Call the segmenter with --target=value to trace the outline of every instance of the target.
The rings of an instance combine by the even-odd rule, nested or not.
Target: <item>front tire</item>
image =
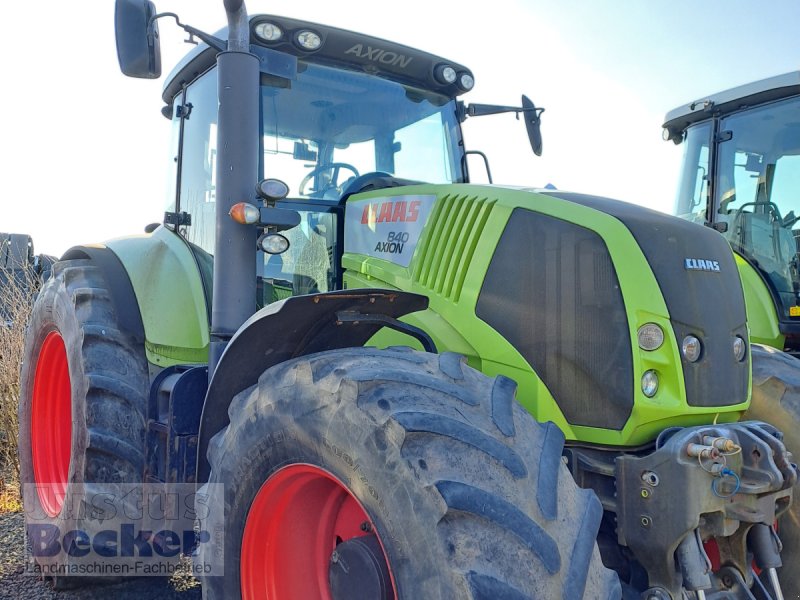
[[[792,452],[795,461],[800,460],[800,360],[773,348],[756,344],[751,344],[751,356],[753,368],[753,389],[751,406],[742,418],[763,421],[774,426],[783,433],[785,446]],[[795,568],[800,564],[800,486],[795,485],[792,504],[786,513],[778,520],[778,533],[783,545],[781,556],[783,567],[777,570],[785,598],[800,598],[800,579]]]
[[[144,349],[119,327],[119,316],[101,271],[88,260],[59,261],[53,268],[53,275],[43,286],[34,305],[26,337],[22,369],[19,414],[19,452],[22,484],[23,488],[26,519],[37,514],[35,524],[54,524],[62,534],[77,527],[75,511],[66,509],[63,501],[68,497],[72,507],[77,506],[93,484],[125,484],[142,482],[144,464],[145,417],[149,376]],[[86,582],[87,578],[52,577],[57,585]],[[54,563],[63,563],[67,558],[59,554]]]
[[[213,532],[224,526],[224,576],[203,579],[203,598],[327,598],[362,597],[414,599],[616,598],[621,594],[617,576],[602,566],[595,540],[603,509],[593,492],[577,488],[561,460],[564,435],[552,424],[538,424],[514,399],[515,384],[504,376],[492,380],[465,366],[462,357],[448,353],[439,356],[402,349],[378,350],[360,348],[327,352],[291,360],[267,370],[255,386],[237,395],[229,407],[230,425],[213,437],[208,454],[211,465],[210,482],[200,491],[209,494],[209,506],[225,507],[213,515],[206,528]],[[350,562],[339,571],[340,555]]]

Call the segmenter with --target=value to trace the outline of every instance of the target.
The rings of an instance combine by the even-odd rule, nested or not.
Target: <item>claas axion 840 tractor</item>
[[[446,59],[373,37],[290,18],[248,14],[242,1],[225,0],[229,26],[213,36],[177,22],[202,42],[176,68],[164,85],[165,114],[174,125],[175,197],[162,223],[143,236],[72,248],[58,262],[37,301],[29,328],[22,378],[20,448],[24,482],[37,484],[27,501],[57,524],[64,520],[61,499],[82,484],[194,482],[209,506],[223,507],[204,529],[224,532],[224,572],[201,578],[205,598],[617,598],[750,598],[753,591],[779,599],[780,546],[773,524],[790,507],[797,471],[777,429],[765,421],[739,421],[750,402],[750,352],[743,294],[731,248],[715,230],[628,204],[586,195],[470,184],[462,125],[467,118],[512,111],[523,117],[534,152],[541,151],[540,110],[524,97],[521,107],[466,104],[458,98],[474,86],[470,69]],[[117,0],[117,54],[126,75],[156,78],[160,70],[156,8],[144,0]],[[207,560],[208,545],[200,539],[194,560]]]
[[[787,447],[796,454],[800,451],[800,312],[800,226],[800,72],[793,72],[751,83],[702,98],[667,113],[664,125],[664,138],[683,145],[684,155],[675,206],[675,215],[705,224],[719,231],[731,244],[742,280],[752,343],[753,399],[747,417],[768,420],[785,432]],[[779,533],[784,545],[784,564],[797,564],[800,559],[800,511],[795,503],[779,524]],[[787,597],[800,597],[800,576],[785,569],[782,577]]]

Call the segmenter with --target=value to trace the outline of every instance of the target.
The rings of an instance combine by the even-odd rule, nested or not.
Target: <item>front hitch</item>
[[[748,587],[756,585],[751,565],[755,554],[767,569],[776,569],[775,550],[780,544],[772,545],[770,531],[779,516],[790,506],[798,472],[778,430],[764,422],[747,422],[666,430],[658,439],[655,451],[645,456],[622,455],[616,459],[617,533],[619,543],[629,548],[648,574],[650,590],[679,599],[684,589],[703,595],[719,590],[721,578],[712,572],[735,570]]]

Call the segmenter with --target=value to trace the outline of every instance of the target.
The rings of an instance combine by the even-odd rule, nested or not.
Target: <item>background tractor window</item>
[[[800,238],[800,119],[800,99],[795,98],[737,113],[721,120],[719,128],[724,140],[718,144],[716,203],[719,219],[728,223],[726,235],[735,250],[750,260],[769,282],[771,288],[780,301],[779,312],[784,317],[790,316],[790,309],[800,305],[800,263],[798,259],[798,242]]]
[[[710,121],[688,128],[684,142],[683,164],[681,169],[682,177],[678,188],[674,212],[678,216],[697,222],[705,222],[708,202],[710,145],[712,125]]]
[[[800,154],[796,155],[786,155],[779,158],[776,162],[771,191],[770,195],[775,203],[784,208],[784,212],[787,213],[784,218],[788,217],[790,213],[800,216]]]

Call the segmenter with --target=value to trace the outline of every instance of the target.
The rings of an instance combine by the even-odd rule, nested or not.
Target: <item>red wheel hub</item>
[[[51,517],[57,516],[62,508],[67,487],[71,454],[72,419],[71,404],[71,387],[66,350],[63,339],[58,332],[53,331],[46,336],[41,348],[34,378],[31,413],[30,435],[34,480],[42,509]]]
[[[329,582],[329,567],[332,554],[337,545],[360,536],[372,535],[373,526],[363,506],[336,477],[321,468],[306,464],[298,464],[285,467],[276,472],[261,486],[249,510],[243,534],[240,571],[241,591],[243,600],[276,599],[332,600]]]

